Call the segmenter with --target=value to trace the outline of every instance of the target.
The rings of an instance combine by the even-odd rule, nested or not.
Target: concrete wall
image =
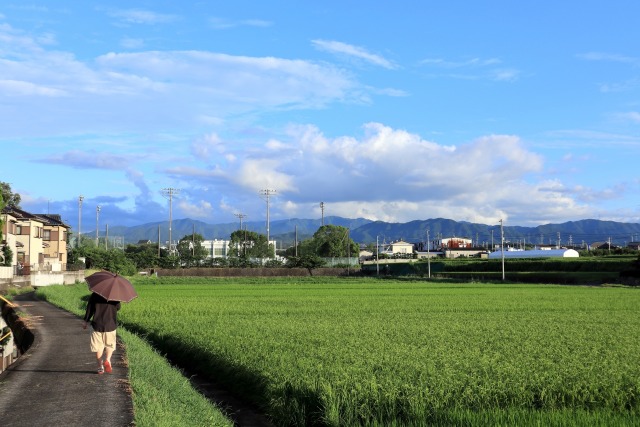
[[[9,266],[1,266],[0,269],[0,281],[4,280],[8,280],[12,279],[13,275],[13,267]]]
[[[41,286],[60,285],[68,285],[76,283],[74,282],[84,280],[84,271],[78,271],[76,272],[36,272],[30,276],[31,280],[31,286],[37,287]]]
[[[9,289],[10,288],[18,288],[28,286],[38,287],[40,286],[63,285],[70,285],[76,283],[76,281],[82,282],[84,279],[84,270],[79,271],[49,272],[34,272],[28,276],[14,276],[10,275],[7,277],[3,276],[1,270],[0,273],[0,291]],[[0,266],[0,270],[6,268]]]

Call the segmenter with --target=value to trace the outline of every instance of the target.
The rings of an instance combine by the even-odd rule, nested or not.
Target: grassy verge
[[[118,333],[126,348],[126,354],[129,365],[129,374],[133,400],[135,422],[137,427],[154,426],[231,426],[234,424],[221,411],[192,387],[188,380],[176,369],[170,366],[168,362],[143,339],[123,328],[119,328]],[[85,303],[81,298],[89,293],[84,284],[70,286],[54,286],[39,288],[37,292],[38,297],[45,299],[55,305],[80,316],[84,314]]]

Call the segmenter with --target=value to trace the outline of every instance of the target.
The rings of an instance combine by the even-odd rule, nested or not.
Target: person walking
[[[119,301],[109,301],[103,297],[96,293],[91,293],[87,306],[84,320],[83,329],[86,329],[89,322],[91,322],[91,331],[90,350],[96,354],[96,358],[98,365],[98,374],[111,373],[112,371],[111,357],[116,347],[117,312],[120,310],[121,305]]]

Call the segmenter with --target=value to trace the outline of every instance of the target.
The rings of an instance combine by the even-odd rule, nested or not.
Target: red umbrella
[[[138,296],[131,283],[124,277],[108,271],[99,271],[85,278],[90,290],[95,293],[100,295],[109,301],[114,301],[129,302]]]

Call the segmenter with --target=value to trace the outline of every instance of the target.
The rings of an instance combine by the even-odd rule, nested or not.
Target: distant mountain
[[[481,244],[499,243],[501,238],[500,226],[472,223],[441,218],[413,221],[405,223],[390,223],[379,221],[371,221],[363,218],[353,219],[332,216],[325,218],[324,223],[342,226],[349,228],[351,238],[358,243],[371,243],[377,240],[381,243],[403,240],[414,243],[426,241],[428,229],[430,239],[434,240],[440,237],[463,237],[472,239]],[[503,229],[505,240],[513,244],[518,242],[551,244],[574,245],[591,244],[595,242],[605,242],[610,238],[612,244],[623,245],[631,241],[640,241],[640,224],[586,219],[558,224],[548,224],[535,227],[507,226]],[[300,241],[310,238],[322,224],[322,219],[293,219],[270,221],[270,239],[278,241],[278,247],[290,246],[296,240]],[[185,219],[172,220],[172,239],[177,240],[194,232],[203,235],[205,239],[214,239],[227,240],[232,232],[240,228],[239,222],[220,224],[208,224],[199,220]],[[109,236],[120,236],[124,238],[125,243],[136,243],[141,240],[158,241],[158,230],[160,230],[160,239],[163,243],[168,240],[168,220],[131,227],[110,227]],[[266,221],[249,221],[242,224],[248,230],[266,234]],[[95,235],[94,231],[86,234],[90,236]]]
[[[232,232],[240,228],[240,222],[218,224],[209,224],[198,220],[186,219],[178,219],[171,222],[171,232],[172,240],[178,240],[186,235],[190,235],[194,232],[200,234],[207,240],[217,239],[222,240],[228,240]],[[310,238],[322,224],[322,219],[293,219],[271,221],[269,225],[270,240],[277,240],[279,244],[292,244],[295,240],[297,230],[298,241]],[[161,242],[166,242],[169,237],[169,221],[163,221],[129,227],[115,226],[109,228],[109,237],[123,237],[125,243],[136,243],[141,240],[157,242],[159,232]],[[350,219],[334,216],[324,217],[324,224],[344,226],[350,229],[355,229],[372,221],[363,218],[355,219]],[[266,221],[246,221],[242,223],[242,228],[247,230],[266,234]],[[95,237],[95,230],[82,234]]]
[[[535,227],[509,226],[504,226],[503,230],[505,241],[511,243],[523,242],[538,244],[549,244],[574,245],[591,244],[595,242],[606,242],[609,238],[614,245],[624,245],[631,241],[638,241],[640,237],[640,224],[587,219],[559,224],[548,224]],[[400,239],[410,242],[425,242],[428,228],[431,241],[440,237],[463,237],[472,239],[481,244],[494,242],[499,244],[501,237],[500,225],[477,224],[463,221],[459,222],[448,219],[439,218],[427,220],[399,223],[371,222],[351,231],[351,237],[358,242],[375,242],[377,237],[380,243],[389,242]]]

